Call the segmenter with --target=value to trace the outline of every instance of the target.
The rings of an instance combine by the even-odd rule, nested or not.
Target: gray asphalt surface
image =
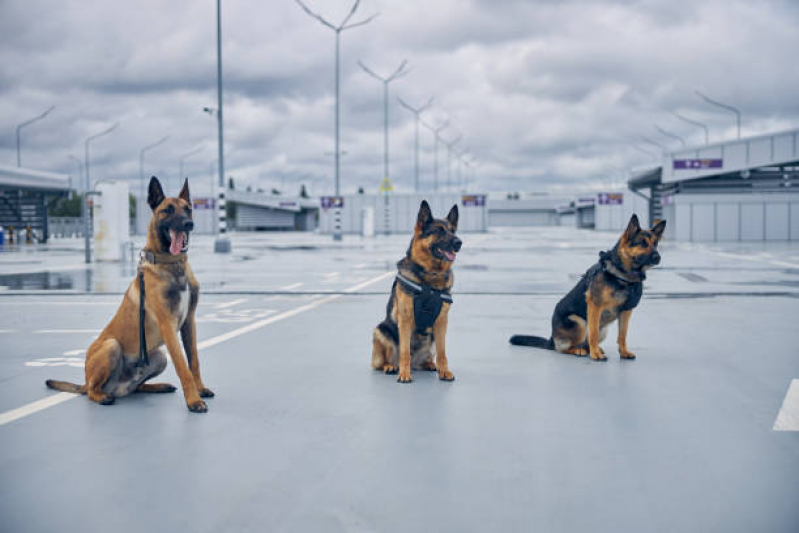
[[[617,237],[565,228],[538,228],[463,235],[464,247],[456,263],[455,298],[447,341],[455,383],[440,383],[433,374],[417,371],[410,386],[369,369],[372,329],[384,313],[394,263],[404,254],[409,237],[350,238],[336,245],[328,237],[300,234],[233,235],[233,256],[214,256],[209,238],[193,238],[190,259],[203,289],[198,314],[201,363],[206,384],[218,393],[203,416],[187,412],[182,395],[131,395],[106,408],[77,396],[3,423],[3,417],[57,395],[43,386],[47,377],[83,382],[82,352],[114,313],[134,265],[102,264],[85,269],[77,240],[0,252],[0,364],[0,531],[496,531],[799,532],[799,431],[772,430],[791,380],[798,377],[799,246],[784,243],[712,245],[662,243],[663,265],[649,274],[643,302],[633,315],[628,343],[639,359],[620,362],[615,347],[615,326],[604,345],[608,363],[507,345],[513,333],[547,334],[554,303]],[[162,380],[179,384],[170,364]]]

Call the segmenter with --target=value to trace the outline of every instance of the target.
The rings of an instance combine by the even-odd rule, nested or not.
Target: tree
[[[75,193],[71,198],[63,197],[58,199],[48,206],[48,215],[54,217],[82,217],[82,207],[83,195]]]

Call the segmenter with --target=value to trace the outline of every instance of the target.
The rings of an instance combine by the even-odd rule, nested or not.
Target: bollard
[[[14,226],[12,225],[13,226],[9,226],[9,244],[12,245],[14,244]]]
[[[29,222],[26,226],[25,232],[26,238],[26,244],[31,244],[33,243],[32,234],[32,230],[30,225]]]
[[[4,230],[3,226],[0,226],[0,246],[3,246],[4,242]]]

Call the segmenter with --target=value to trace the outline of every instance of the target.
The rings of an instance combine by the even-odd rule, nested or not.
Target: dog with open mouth
[[[85,366],[86,383],[82,385],[48,379],[45,385],[56,390],[84,394],[91,400],[104,405],[114,404],[116,398],[135,392],[167,393],[176,391],[176,387],[165,383],[145,383],[166,369],[167,359],[161,347],[165,345],[180,380],[188,410],[200,413],[208,411],[203,398],[213,397],[214,393],[203,384],[199,367],[195,315],[199,294],[199,286],[187,258],[191,231],[194,227],[188,179],[184,184],[178,196],[166,198],[158,178],[153,177],[149,183],[148,203],[152,210],[145,247],[142,251],[137,277],[131,283],[116,314],[87,351]],[[185,360],[177,336],[179,331],[186,354]]]
[[[456,236],[458,221],[458,205],[453,206],[445,219],[434,219],[427,201],[422,201],[418,214],[413,236],[405,257],[397,263],[398,273],[392,287],[385,318],[374,330],[371,368],[390,374],[399,373],[397,382],[408,383],[412,381],[411,368],[438,372],[439,380],[454,381],[454,374],[449,370],[446,352],[446,338],[449,308],[453,302],[451,292],[455,277],[451,268],[462,245],[462,241]]]

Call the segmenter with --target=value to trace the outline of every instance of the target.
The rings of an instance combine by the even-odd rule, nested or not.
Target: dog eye
[[[166,209],[165,210],[166,214],[171,215],[174,213],[174,208],[172,205],[168,205]]]

